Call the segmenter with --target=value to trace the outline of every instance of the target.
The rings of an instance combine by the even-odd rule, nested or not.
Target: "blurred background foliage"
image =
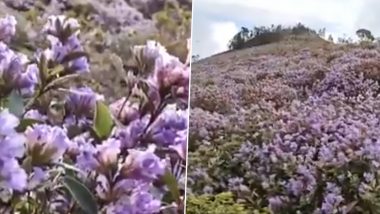
[[[71,84],[81,85],[83,81],[90,82],[94,89],[110,98],[110,102],[124,95],[124,84],[122,75],[134,67],[130,59],[131,55],[130,47],[143,44],[148,40],[156,40],[166,47],[170,53],[185,61],[188,53],[187,42],[191,34],[191,16],[192,0],[149,0],[143,1],[127,0],[11,0],[0,1],[0,16],[8,14],[13,15],[18,19],[17,33],[11,44],[14,49],[21,50],[30,55],[34,52],[36,47],[43,47],[46,41],[41,40],[40,31],[48,15],[56,15],[60,14],[78,19],[81,25],[81,39],[87,52],[90,52],[91,73],[83,79],[77,81]],[[115,57],[121,59],[123,66],[123,71],[118,70],[119,65],[115,65]]]

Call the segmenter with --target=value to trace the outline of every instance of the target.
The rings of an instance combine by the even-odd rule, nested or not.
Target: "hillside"
[[[339,45],[319,40],[307,40],[284,41],[215,55],[192,64],[191,99],[188,175],[188,210],[198,209],[197,202],[203,194],[215,195],[226,192],[233,192],[235,203],[242,204],[249,213],[292,213],[363,213],[363,210],[372,212],[379,209],[379,192],[373,190],[379,184],[378,169],[380,160],[377,152],[380,147],[380,105],[378,80],[380,80],[380,50],[374,47],[355,45]]]

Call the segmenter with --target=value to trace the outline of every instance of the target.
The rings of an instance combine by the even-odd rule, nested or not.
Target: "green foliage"
[[[371,42],[375,40],[374,36],[372,35],[371,31],[370,31],[366,29],[359,29],[356,31],[356,35],[363,41],[371,41]]]
[[[96,109],[94,119],[94,125],[93,129],[99,139],[106,139],[111,133],[112,129],[114,125],[114,121],[113,120],[110,112],[107,106],[103,103],[99,101],[98,101],[96,105]]]
[[[187,39],[190,38],[191,32],[191,11],[186,8],[180,6],[180,4],[176,2],[167,2],[163,10],[158,12],[153,15],[159,33],[154,39],[158,41],[162,44],[166,46],[169,53],[178,56],[183,62],[186,60],[188,51],[187,50]]]
[[[14,92],[12,92],[8,97],[6,106],[9,110],[10,112],[19,117],[20,116],[23,114],[24,110],[24,102],[22,97],[16,93]]]
[[[66,176],[63,180],[63,184],[67,189],[80,207],[80,208],[88,214],[95,214],[98,212],[96,202],[93,195],[92,194],[87,188],[87,187],[74,178],[69,176]]]
[[[194,170],[197,168],[206,168],[209,176],[209,180],[205,184],[203,179],[194,181],[192,188],[195,193],[200,194],[203,192],[203,186],[211,185],[215,190],[223,189],[222,185],[223,186],[228,184],[228,179],[229,175],[233,174],[238,175],[242,173],[239,170],[239,166],[233,163],[233,154],[237,152],[244,140],[242,137],[236,135],[232,135],[229,137],[225,137],[228,139],[214,139],[212,147],[203,145],[198,142],[190,142],[189,140],[189,151],[194,150],[195,146],[197,149],[193,152],[189,152],[189,159],[192,164],[188,166],[188,171]],[[196,143],[196,147],[194,144]]]
[[[42,122],[34,119],[30,119],[26,118],[27,119],[22,119],[20,122],[19,126],[15,129],[19,132],[24,132],[27,128],[27,127],[31,126],[35,124],[41,123]]]
[[[187,39],[190,38],[191,32],[191,10],[185,7],[183,7],[177,2],[167,2],[162,10],[152,15],[152,19],[154,20],[158,33],[156,32],[152,34],[143,34],[140,32],[134,31],[129,33],[125,33],[118,36],[117,41],[112,43],[112,50],[121,57],[126,66],[130,65],[130,58],[132,54],[130,48],[131,46],[144,44],[148,40],[154,40],[159,42],[164,45],[170,54],[178,56],[181,61],[185,62],[188,54],[187,45]]]
[[[188,214],[219,214],[223,213],[228,214],[248,214],[248,212],[243,205],[235,202],[232,193],[228,192],[224,192],[214,196],[210,196],[206,195],[197,196],[191,195],[187,197],[186,212]]]
[[[169,171],[167,170],[162,179],[163,181],[167,186],[171,194],[171,198],[173,200],[169,202],[171,202],[174,201],[178,203],[180,200],[180,194],[177,181],[173,174]]]

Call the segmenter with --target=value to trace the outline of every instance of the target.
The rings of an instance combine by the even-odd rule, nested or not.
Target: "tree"
[[[371,31],[367,30],[368,29],[360,28],[362,29],[359,29],[356,31],[356,35],[363,41],[371,41],[371,42],[375,40],[374,36],[372,35]]]
[[[249,28],[243,27],[242,26],[240,33],[243,39],[246,40],[249,38],[250,32],[248,29]]]
[[[245,27],[241,27],[241,30],[233,37],[229,43],[228,47],[230,50],[234,50],[243,48],[244,45],[247,40],[251,38],[252,34],[250,30],[247,30],[249,29]]]
[[[199,60],[200,58],[200,57],[197,53],[196,55],[192,55],[192,62],[195,62]]]
[[[328,41],[333,42],[334,42],[334,40],[331,34],[330,34],[328,38]]]
[[[326,32],[326,28],[323,28],[318,30],[318,35],[323,38],[325,37]]]

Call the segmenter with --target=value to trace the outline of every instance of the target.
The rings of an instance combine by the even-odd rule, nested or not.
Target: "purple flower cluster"
[[[25,149],[25,144],[26,138],[21,134],[17,133],[15,129],[19,124],[19,119],[13,115],[7,110],[2,110],[0,113],[0,148],[1,146],[0,155],[0,189],[9,188],[10,190],[21,191],[25,189],[27,184],[27,176],[26,172],[22,169],[18,162],[18,158],[20,158],[24,155]]]
[[[4,18],[0,19],[0,76],[4,82],[1,86],[3,91],[16,90],[21,91],[23,94],[28,95],[32,94],[38,82],[38,75],[39,71],[36,64],[30,64],[28,59],[24,54],[16,52],[12,50],[8,47],[8,43],[9,43],[16,32],[16,28],[17,20],[12,16],[7,16]]]
[[[80,56],[84,54],[84,49],[81,44],[79,36],[79,24],[77,20],[60,15],[61,16],[51,16],[46,24],[43,29],[43,32],[48,33],[47,38],[50,43],[50,48],[45,50],[41,53],[37,54],[37,57],[40,58],[41,54],[45,56],[47,60],[48,60],[56,64],[65,64],[66,72],[71,73],[76,73],[81,74],[90,72],[89,64],[88,60],[86,56]],[[72,58],[71,55],[79,55],[76,57]]]
[[[86,85],[68,89],[57,83],[89,71],[89,62],[80,41],[78,21],[62,16],[51,16],[43,30],[50,45],[48,49],[37,51],[34,60],[30,60],[25,56],[10,49],[6,44],[15,33],[15,19],[10,16],[0,21],[0,38],[4,43],[0,43],[0,90],[0,108],[0,211],[4,204],[12,203],[11,212],[27,209],[39,214],[41,206],[51,213],[77,213],[92,206],[97,208],[100,213],[112,213],[155,214],[167,209],[176,213],[183,209],[183,196],[166,197],[172,192],[167,185],[177,186],[178,191],[184,190],[183,180],[185,175],[188,114],[187,108],[189,85],[189,66],[180,62],[178,58],[167,53],[166,49],[156,42],[150,41],[144,46],[136,46],[135,50],[142,50],[142,62],[152,65],[141,75],[131,77],[124,97],[108,106],[106,98]],[[81,191],[85,191],[94,198],[95,204],[84,206],[83,198],[69,197],[63,188],[71,188],[66,178],[71,178],[83,186]],[[19,99],[23,100],[18,105],[27,104],[15,115],[11,105]],[[12,91],[27,91],[29,96],[10,97]],[[164,179],[169,176],[175,177],[173,182]],[[50,100],[49,95],[58,95]],[[14,205],[13,201],[20,201]]]

